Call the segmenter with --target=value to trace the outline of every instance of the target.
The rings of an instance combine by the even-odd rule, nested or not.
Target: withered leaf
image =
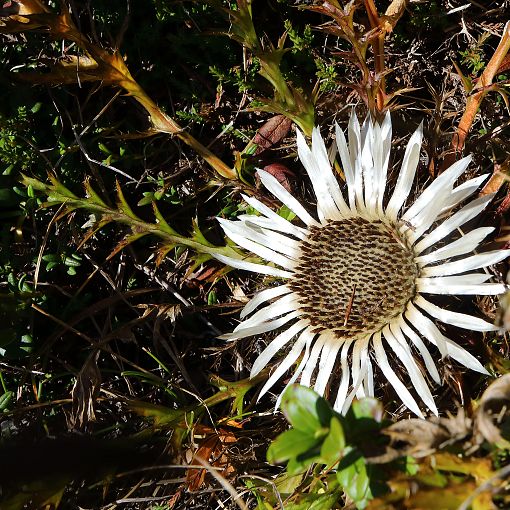
[[[257,155],[281,141],[288,133],[293,122],[287,117],[283,115],[276,115],[263,124],[256,134],[252,141],[254,143],[258,146],[255,153]]]
[[[471,433],[471,419],[466,416],[463,409],[459,409],[457,416],[441,417],[431,417],[426,420],[418,419],[401,420],[384,429],[383,433],[389,436],[391,440],[388,454],[393,454],[395,459],[397,456],[412,455],[417,458],[426,456],[437,449],[464,439]],[[382,462],[376,459],[371,462]]]
[[[490,443],[497,443],[501,447],[510,448],[510,443],[502,435],[502,430],[505,425],[508,427],[510,423],[510,374],[505,374],[490,385],[481,397],[475,416],[475,432],[479,437],[484,439]]]
[[[97,350],[91,353],[80,371],[71,392],[72,402],[72,408],[71,413],[68,419],[68,427],[73,430],[83,430],[90,421],[95,421],[94,403],[99,393],[101,382],[101,374],[97,365],[97,361],[99,356],[99,351]]]
[[[275,177],[278,181],[287,191],[292,192],[291,179],[296,175],[289,169],[284,165],[280,163],[273,163],[266,166],[262,169]]]

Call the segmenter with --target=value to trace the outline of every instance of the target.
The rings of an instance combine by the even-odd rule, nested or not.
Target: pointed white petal
[[[327,384],[330,378],[336,360],[337,354],[343,342],[337,339],[331,334],[330,334],[326,344],[322,351],[321,358],[319,364],[319,369],[314,387],[314,389],[318,394],[323,395]]]
[[[496,331],[500,329],[494,325],[480,318],[465,314],[446,310],[431,303],[421,296],[417,296],[413,302],[430,315],[443,322],[449,324],[474,331]]]
[[[303,136],[298,129],[297,134],[297,145],[299,158],[308,174],[313,186],[315,195],[317,199],[317,212],[320,222],[324,223],[327,218],[336,219],[340,219],[341,215],[336,207],[333,203],[333,200],[328,191],[326,183],[324,179],[320,163],[309,148]],[[327,164],[329,165],[329,159]]]
[[[382,329],[382,334],[400,361],[401,361],[408,373],[412,383],[417,393],[427,407],[436,415],[438,415],[437,408],[429,388],[419,368],[413,358],[409,348],[405,341],[402,345],[393,333],[388,325]]]
[[[290,385],[294,384],[300,375],[306,364],[308,360],[310,353],[310,345],[316,335],[307,328],[301,333],[300,338],[304,339],[305,343],[305,351],[301,360],[297,368],[289,380],[287,384],[278,397],[276,402],[275,409],[278,409],[280,406],[281,400],[286,390]]]
[[[258,401],[287,371],[296,361],[301,354],[306,343],[306,337],[301,334],[296,341],[287,355],[279,364],[275,371],[273,372],[260,391],[256,401]],[[257,374],[251,375],[249,376],[252,377]],[[258,373],[262,370],[263,366],[262,367]]]
[[[250,220],[268,228],[288,233],[297,237],[300,239],[304,239],[307,234],[307,230],[294,225],[277,214],[264,204],[254,197],[250,197],[243,194],[242,196],[244,200],[256,210],[265,216],[266,218],[261,217],[261,218]]]
[[[253,298],[245,305],[240,314],[240,318],[243,319],[263,303],[272,299],[293,292],[289,288],[284,285],[273,287],[265,289],[255,294]]]
[[[466,205],[452,216],[447,219],[419,242],[415,245],[415,252],[418,254],[422,253],[425,249],[431,246],[465,223],[473,218],[483,211],[494,195],[486,195],[478,198]]]
[[[467,351],[452,340],[448,339],[448,348],[450,357],[454,359],[466,367],[472,370],[486,375],[490,375],[489,373],[478,360]]]
[[[299,242],[293,239],[288,236],[284,236],[274,231],[265,229],[253,223],[246,221],[231,221],[218,218],[218,220],[222,226],[226,226],[230,231],[247,238],[265,247],[270,248],[295,260],[299,258]]]
[[[337,219],[339,210],[342,216],[350,214],[349,208],[345,202],[336,178],[332,171],[324,141],[319,130],[316,126],[312,133],[312,153],[319,168],[321,179],[323,185],[321,188],[321,201],[324,205],[325,210],[331,211],[334,216],[326,216],[326,218]],[[315,190],[317,189],[313,178],[311,180]]]
[[[234,329],[234,333],[238,332],[239,330],[254,326],[254,325],[268,321],[280,316],[281,315],[290,312],[294,310],[298,310],[299,304],[297,295],[293,293],[289,293],[278,299],[272,303],[259,310],[249,318],[245,320]]]
[[[374,167],[375,163],[373,157],[374,157],[374,153],[377,149],[374,135],[375,135],[372,122],[368,121],[366,125],[365,141],[363,145],[361,156],[361,165],[363,177],[364,191],[364,198],[366,209],[370,215],[375,215],[376,198],[374,195],[374,185],[375,171]]]
[[[233,332],[228,334],[222,335],[218,337],[219,339],[230,340],[234,340],[256,335],[268,332],[279,328],[293,319],[299,317],[302,313],[295,311],[277,319],[259,324],[256,326],[250,327]]]
[[[351,163],[349,152],[345,136],[338,124],[335,124],[336,142],[342,164],[342,168],[344,173],[347,185],[349,202],[349,206],[351,210],[355,210],[355,181],[354,168]]]
[[[285,278],[289,278],[293,276],[293,272],[284,270],[261,264],[258,264],[239,259],[236,259],[218,254],[213,254],[214,258],[227,265],[231,267],[261,274],[269,275],[277,277]]]
[[[295,267],[295,263],[287,257],[276,252],[272,249],[257,243],[236,232],[236,229],[225,223],[222,223],[222,227],[227,236],[239,246],[249,251],[270,262],[272,262],[287,269],[291,270]]]
[[[357,207],[364,209],[363,186],[363,178],[361,166],[361,157],[362,141],[359,122],[356,115],[353,110],[350,117],[348,127],[348,136],[351,165],[354,171],[354,189],[356,197]]]
[[[409,302],[405,313],[405,316],[416,329],[428,340],[435,345],[436,345],[443,358],[448,355],[447,339],[439,330],[435,324],[427,317],[422,314],[411,302]]]
[[[264,216],[259,216],[244,214],[246,215],[240,215],[236,218],[251,228],[258,231],[262,231],[266,232],[266,235],[272,235],[276,234],[282,236],[280,237],[287,240],[282,242],[289,245],[288,240],[298,243],[299,241],[290,237],[291,235],[303,240],[307,235],[307,230],[297,226],[280,217],[284,222],[282,226],[273,219],[268,218]]]
[[[383,148],[382,161],[382,168],[379,176],[378,191],[378,210],[381,215],[383,214],[383,202],[387,181],[387,176],[391,147],[392,128],[390,111],[388,109],[381,125],[381,136]]]
[[[392,220],[396,220],[398,214],[409,194],[414,180],[419,159],[421,145],[423,134],[423,123],[420,123],[418,128],[411,137],[407,146],[401,168],[393,194],[386,208],[386,213]]]
[[[412,244],[424,234],[429,229],[436,219],[441,208],[450,194],[451,192],[451,187],[444,186],[444,187],[438,190],[434,198],[434,207],[425,207],[412,218],[412,220],[406,222],[400,229],[401,232],[405,232],[409,240]],[[414,230],[408,226],[409,225],[413,225]]]
[[[471,231],[464,235],[460,238],[430,253],[415,258],[416,262],[424,266],[434,262],[458,256],[463,255],[472,251],[476,248],[487,235],[494,231],[494,227],[482,227]]]
[[[320,226],[317,222],[304,208],[297,199],[292,196],[279,182],[274,176],[262,170],[258,170],[257,174],[260,178],[264,186],[276,197],[293,212],[308,226]]]
[[[427,267],[422,270],[422,275],[427,277],[434,276],[443,276],[456,274],[493,265],[507,258],[510,254],[510,250],[496,250],[494,251],[488,252],[467,257],[457,261],[445,263],[430,267]]]
[[[304,320],[300,320],[278,335],[271,341],[257,358],[252,367],[250,374],[250,378],[252,378],[259,374],[262,369],[266,367],[269,362],[277,352],[281,349],[299,333],[307,326],[307,322]]]
[[[417,290],[421,293],[444,295],[498,295],[503,293],[509,288],[504,284],[493,283],[483,284],[484,283],[476,284],[450,283],[447,282],[456,277],[447,277],[443,278],[417,278]],[[462,275],[465,276],[475,276],[473,275]]]
[[[381,332],[376,332],[372,338],[372,343],[378,365],[388,381],[395,390],[398,396],[407,408],[409,409],[422,419],[424,417],[416,402],[410,393],[394,372],[388,361],[381,337]]]
[[[363,398],[366,396],[364,387],[362,383],[365,378],[367,366],[365,360],[368,346],[368,341],[365,339],[354,341],[354,344],[352,358],[352,378],[356,388],[353,392],[357,398]]]
[[[372,158],[373,164],[372,187],[372,201],[371,206],[376,209],[379,198],[379,191],[381,176],[383,161],[383,141],[381,133],[381,126],[376,121],[372,125],[372,134],[373,138],[372,143]]]
[[[418,285],[424,284],[433,286],[434,285],[438,285],[445,286],[450,284],[453,285],[476,285],[484,283],[494,277],[489,273],[480,273],[476,272],[466,274],[441,277],[429,277],[417,278],[416,281]]]
[[[326,337],[323,335],[319,335],[314,344],[311,351],[310,355],[301,375],[300,382],[301,385],[310,387],[311,379],[312,375],[316,368],[319,356],[326,342]]]
[[[374,378],[373,367],[369,355],[366,360],[367,366],[366,376],[363,383],[365,388],[364,390],[367,397],[374,397],[375,393],[374,388]]]
[[[355,396],[361,395],[361,398],[365,395],[365,389],[361,386],[367,375],[368,367],[368,343],[370,337],[366,337],[355,342],[353,352],[355,348],[359,354],[357,356],[359,363],[355,363],[353,358],[353,364],[352,362],[353,373],[352,377],[353,381],[353,386],[351,391],[346,398],[341,409],[341,414],[346,414]],[[356,367],[357,376],[354,375],[354,367]]]
[[[435,198],[440,190],[446,188],[450,190],[452,189],[454,183],[458,178],[467,168],[472,158],[470,155],[452,164],[448,169],[438,176],[434,180],[421,194],[417,200],[413,204],[406,212],[403,216],[403,219],[410,222],[423,208],[431,206],[435,202]],[[443,204],[440,206],[439,211]]]
[[[459,204],[473,194],[488,177],[490,174],[487,173],[475,178],[469,180],[458,186],[454,188],[450,197],[446,204],[443,207],[442,213],[454,207]]]
[[[392,325],[391,328],[393,332],[397,337],[401,334],[403,335],[402,341],[405,342],[405,337],[409,338],[418,350],[432,379],[438,384],[441,384],[441,379],[434,361],[430,353],[421,338],[410,328],[402,317],[401,317],[397,325]]]
[[[348,360],[348,355],[349,349],[352,343],[352,340],[346,340],[343,345],[342,350],[340,355],[341,365],[341,379],[337,394],[337,397],[334,404],[334,410],[341,413],[343,406],[346,399],[350,381],[350,370]]]

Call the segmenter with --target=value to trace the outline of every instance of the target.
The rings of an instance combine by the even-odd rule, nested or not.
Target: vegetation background
[[[509,1],[309,1],[273,0],[205,1],[145,0],[9,0],[0,7],[0,461],[1,508],[130,508],[173,509],[210,508],[308,509],[353,508],[392,509],[509,508],[507,418],[510,382],[504,377],[481,397],[489,381],[448,365],[438,404],[447,418],[415,422],[397,404],[389,387],[379,388],[379,401],[358,402],[346,418],[340,418],[312,392],[294,387],[283,405],[285,416],[273,413],[274,395],[255,403],[257,388],[268,372],[247,380],[250,365],[266,343],[263,337],[228,343],[216,337],[234,328],[240,307],[264,281],[210,260],[213,252],[242,256],[226,243],[215,217],[234,218],[248,209],[239,193],[254,194],[274,207],[253,176],[255,168],[264,167],[304,200],[313,201],[297,157],[293,130],[296,126],[309,135],[316,124],[331,144],[334,121],[344,127],[352,109],[377,116],[391,109],[394,129],[393,165],[398,164],[407,138],[423,119],[426,131],[419,176],[421,184],[433,178],[461,152],[475,154],[470,176],[493,174],[483,192],[499,192],[483,222],[496,226],[498,246],[510,241],[504,218],[510,205],[507,186],[510,157],[508,98]],[[508,373],[508,338],[456,332],[456,342],[469,345],[496,377]],[[482,297],[470,305],[496,321],[508,321],[505,303]],[[277,436],[289,427],[294,435]]]

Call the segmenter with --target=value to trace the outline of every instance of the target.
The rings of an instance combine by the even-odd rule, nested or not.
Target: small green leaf
[[[337,501],[339,496],[338,495],[324,494],[319,495],[315,494],[308,494],[298,500],[296,503],[292,502],[285,504],[285,510],[328,510],[332,508]]]
[[[269,462],[273,464],[282,463],[307,452],[316,446],[318,442],[314,435],[304,431],[295,429],[291,429],[279,435],[270,446],[267,453],[267,458]]]
[[[289,387],[286,391],[282,399],[281,407],[284,414],[291,425],[296,429],[307,433],[312,436],[319,437],[327,434],[329,423],[333,412],[329,403],[309,388],[296,384]]]
[[[341,460],[337,474],[337,478],[347,495],[356,503],[357,508],[363,510],[367,505],[369,500],[373,498],[370,488],[370,479],[367,470],[367,465],[363,456],[359,451],[348,447],[348,454]]]
[[[406,456],[405,459],[405,471],[407,475],[413,476],[417,474],[419,470],[419,465],[415,458],[410,456]]]
[[[79,267],[81,264],[81,260],[80,260],[73,256],[69,257],[70,256],[66,256],[64,260],[64,264],[69,267]]]
[[[11,401],[14,394],[12,391],[8,391],[1,395],[0,398],[0,411],[4,411],[9,405]]]
[[[292,221],[296,216],[297,215],[286,206],[284,204],[278,211],[278,215],[287,220],[288,221]]]
[[[217,303],[218,302],[217,299],[216,292],[213,290],[212,290],[208,293],[207,300],[207,304],[209,305],[213,305]]]
[[[324,440],[322,445],[320,454],[322,462],[328,466],[332,466],[338,462],[342,456],[345,446],[345,438],[342,425],[338,417],[334,416],[331,419],[329,433]]]
[[[374,420],[379,423],[382,419],[384,412],[382,404],[377,399],[368,397],[360,400],[353,400],[352,408],[354,415],[357,419],[364,418],[370,418]]]
[[[145,192],[143,193],[144,197],[137,203],[137,206],[142,206],[150,204],[155,200],[154,193],[150,192]]]

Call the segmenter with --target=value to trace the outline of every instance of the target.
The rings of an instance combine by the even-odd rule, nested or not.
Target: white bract
[[[348,145],[342,130],[336,125],[336,140],[347,188],[345,197],[332,170],[325,145],[318,129],[314,129],[310,149],[301,133],[297,134],[298,155],[309,176],[317,199],[316,218],[269,173],[258,171],[262,184],[296,215],[299,225],[284,219],[254,197],[243,197],[261,215],[242,215],[237,221],[219,220],[227,236],[239,246],[267,261],[261,264],[220,256],[219,260],[233,267],[275,277],[282,282],[256,294],[241,312],[242,322],[223,339],[238,339],[281,330],[254,362],[250,376],[255,376],[281,351],[285,353],[260,392],[261,397],[297,362],[297,366],[288,384],[298,381],[323,394],[334,372],[336,397],[333,408],[345,414],[354,397],[374,396],[374,365],[378,367],[406,406],[418,416],[424,416],[408,387],[408,382],[429,410],[438,414],[427,380],[442,382],[433,358],[448,356],[468,368],[483,373],[488,373],[476,358],[441,332],[435,321],[475,331],[494,331],[499,328],[481,318],[443,308],[430,301],[429,295],[498,295],[505,291],[505,284],[488,282],[492,276],[482,269],[508,258],[510,250],[499,250],[472,254],[493,228],[481,227],[462,234],[462,227],[485,209],[493,195],[479,197],[459,208],[461,203],[475,192],[487,176],[476,177],[456,186],[456,181],[468,167],[471,157],[462,158],[433,180],[412,204],[407,204],[417,169],[422,138],[422,125],[410,138],[393,191],[388,188],[388,170],[391,141],[391,120],[388,113],[381,124],[367,118],[362,127],[353,113],[348,126]],[[403,382],[392,366],[396,359],[410,379]]]

